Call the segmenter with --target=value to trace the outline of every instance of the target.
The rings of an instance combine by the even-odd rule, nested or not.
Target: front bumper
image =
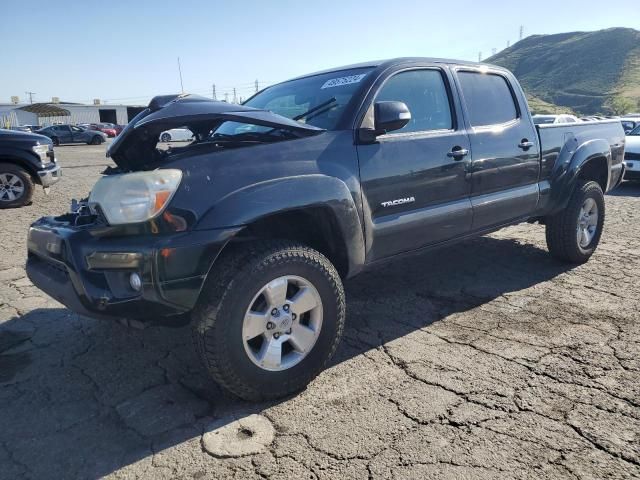
[[[95,318],[128,319],[138,320],[143,322],[160,321],[165,317],[174,317],[190,311],[195,305],[209,270],[221,250],[238,229],[213,230],[175,234],[123,236],[115,237],[103,236],[100,227],[74,227],[49,217],[35,222],[29,230],[26,272],[33,284],[49,295],[77,313]],[[101,263],[98,267],[89,264],[103,253],[134,253],[137,260],[135,264],[126,266]],[[134,271],[142,278],[142,288],[137,292],[130,286],[129,277]]]
[[[38,171],[38,175],[40,180],[41,185],[46,188],[51,186],[59,181],[62,174],[62,170],[60,166],[56,164],[51,164],[42,170]]]

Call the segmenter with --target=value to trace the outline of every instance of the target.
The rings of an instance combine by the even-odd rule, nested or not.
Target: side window
[[[475,127],[502,124],[518,118],[517,110],[513,96],[505,78],[499,75],[476,72],[461,71],[457,74],[461,85],[462,92],[469,115],[471,125]]]
[[[442,74],[439,70],[429,70],[425,69],[401,72],[388,79],[377,95],[375,101],[400,101],[405,103],[411,113],[411,120],[404,128],[394,131],[400,133],[447,129],[451,129],[453,124],[448,94]]]

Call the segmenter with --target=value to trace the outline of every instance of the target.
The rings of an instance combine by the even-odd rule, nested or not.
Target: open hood
[[[296,121],[268,111],[209,99],[196,95],[184,94],[153,97],[148,107],[131,120],[109,147],[106,154],[123,170],[134,170],[148,164],[162,131],[186,126],[195,134],[205,134],[216,128],[225,121],[232,121],[268,127],[280,128],[308,135],[320,133],[322,129]]]

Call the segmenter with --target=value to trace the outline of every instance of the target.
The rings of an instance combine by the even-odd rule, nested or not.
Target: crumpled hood
[[[131,120],[109,147],[106,154],[123,170],[135,170],[148,163],[151,153],[155,150],[159,134],[165,130],[186,126],[194,133],[205,133],[214,129],[226,120],[277,128],[283,128],[293,131],[310,134],[317,134],[324,130],[311,125],[307,125],[271,112],[240,105],[225,103],[190,94],[160,96],[154,97],[148,107]]]

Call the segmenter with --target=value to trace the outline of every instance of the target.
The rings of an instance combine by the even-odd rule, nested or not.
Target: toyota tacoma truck
[[[49,188],[60,179],[61,170],[56,160],[51,140],[46,136],[19,131],[0,129],[0,209],[19,207],[30,204],[36,183],[40,185],[48,192]]]
[[[212,378],[240,397],[251,400],[280,397],[304,388],[325,366],[339,343],[346,319],[343,280],[386,261],[443,246],[525,221],[544,224],[549,252],[562,262],[582,263],[588,260],[600,242],[605,216],[604,193],[618,185],[624,175],[624,132],[619,120],[534,126],[523,91],[510,71],[491,65],[434,59],[406,58],[344,67],[299,77],[264,89],[239,106],[191,95],[158,96],[124,128],[106,153],[114,162],[84,200],[74,203],[71,213],[37,220],[29,230],[27,272],[34,284],[78,314],[99,318],[124,319],[139,324],[192,325],[195,346]],[[158,148],[159,133],[172,128],[187,128],[194,140],[183,147]]]

